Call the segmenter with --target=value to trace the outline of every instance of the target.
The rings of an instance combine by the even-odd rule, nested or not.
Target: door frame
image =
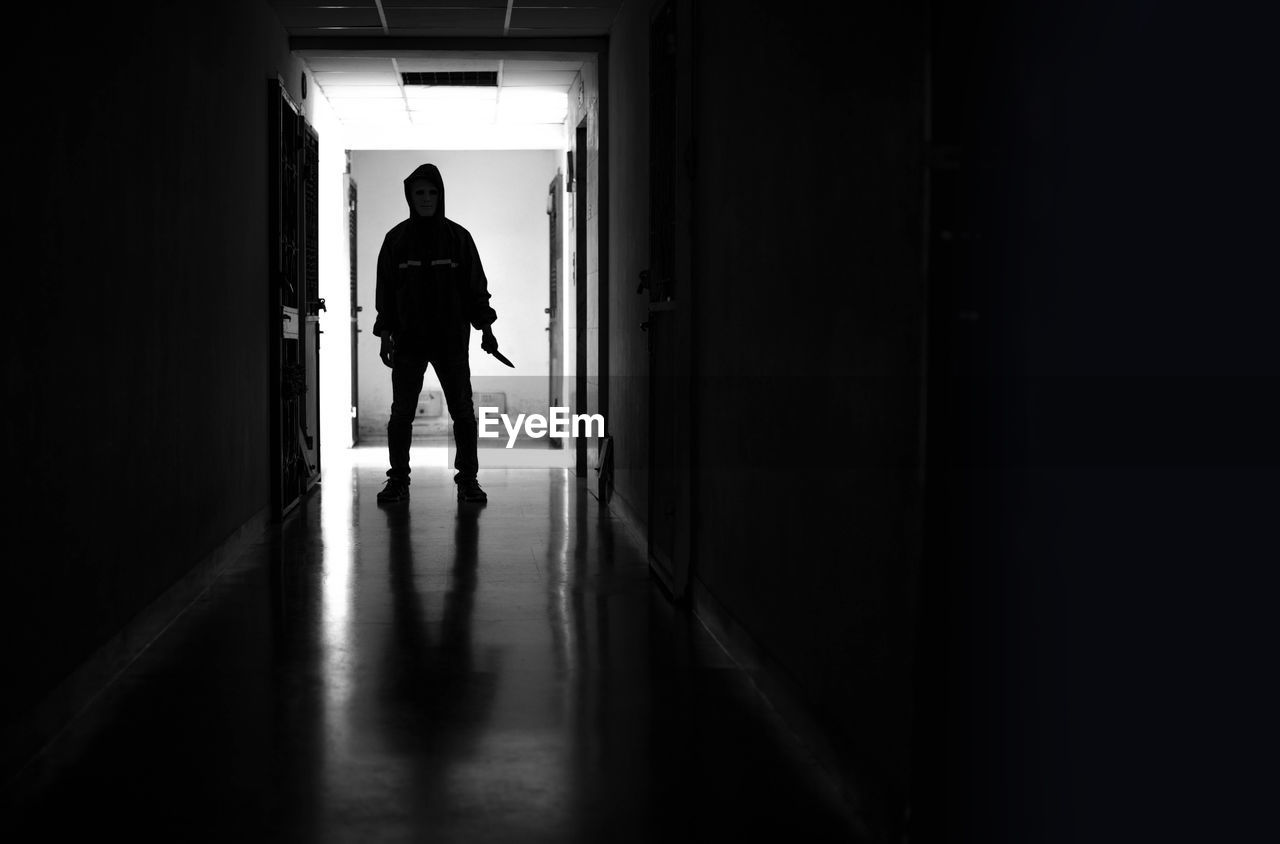
[[[587,414],[587,328],[589,323],[588,302],[588,278],[586,254],[589,247],[589,231],[587,226],[589,173],[586,164],[587,149],[588,119],[585,114],[574,130],[574,209],[575,237],[573,269],[575,280],[575,369],[574,382],[575,400],[574,414]],[[588,474],[588,443],[586,437],[573,437],[575,450],[575,477],[586,478]]]
[[[660,280],[650,277],[649,323],[659,329],[650,331],[649,344],[669,331],[674,363],[667,390],[676,413],[673,419],[656,419],[653,398],[658,389],[652,367],[649,375],[650,387],[647,545],[650,567],[675,602],[687,602],[693,566],[693,491],[697,476],[694,464],[693,433],[695,429],[693,333],[695,298],[693,279],[692,181],[694,176],[693,93],[693,21],[691,0],[666,0],[652,8],[649,23],[650,38],[658,18],[669,8],[674,9],[676,38],[675,73],[677,152],[671,175],[675,180],[673,202],[675,218],[673,245],[673,297],[664,297],[657,285]],[[655,481],[659,477],[654,432],[657,425],[669,426],[672,442],[674,501],[659,501]],[[669,505],[675,510],[670,555],[654,545],[655,509]],[[650,104],[652,109],[653,62],[650,66]],[[650,167],[651,184],[655,175]]]
[[[575,476],[587,478],[589,461],[600,454],[600,447],[609,434],[609,278],[608,77],[609,41],[607,37],[541,37],[519,38],[490,37],[370,36],[295,36],[289,38],[289,51],[305,59],[308,52],[362,57],[419,53],[444,54],[456,57],[540,59],[594,62],[596,67],[597,203],[591,226],[585,213],[579,218],[588,232],[587,248],[591,247],[590,232],[594,229],[597,262],[595,306],[577,324],[577,343],[585,344],[588,325],[594,325],[598,331],[596,354],[597,409],[605,418],[605,437],[594,443],[585,437],[575,438]],[[585,295],[586,249],[578,255],[579,290]],[[578,389],[575,412],[588,413],[585,389]],[[575,163],[582,177],[587,176],[588,164],[584,148],[582,155],[575,154]],[[588,374],[584,363],[575,374],[575,382],[581,388]],[[584,177],[574,189],[586,193]]]
[[[349,334],[348,341],[350,348],[350,434],[352,447],[359,445],[359,417],[358,336],[361,332],[358,321],[362,308],[358,303],[357,250],[358,227],[358,184],[350,172],[350,150],[347,150],[347,172],[343,174],[343,188],[347,225],[349,288]]]
[[[564,296],[563,246],[565,225],[563,205],[565,174],[558,169],[548,188],[549,244],[549,269],[548,337],[549,378],[548,391],[549,407],[563,406],[565,381],[564,372],[563,306]],[[564,444],[560,437],[549,437],[549,445],[553,448],[562,448]]]

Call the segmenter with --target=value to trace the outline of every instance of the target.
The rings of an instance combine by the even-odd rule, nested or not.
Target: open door
[[[691,525],[692,453],[691,254],[692,104],[691,17],[689,0],[668,0],[656,10],[650,24],[650,268],[641,275],[639,291],[649,293],[648,318],[642,326],[648,334],[650,395],[649,554],[652,567],[675,600],[683,598],[687,587],[692,544]]]

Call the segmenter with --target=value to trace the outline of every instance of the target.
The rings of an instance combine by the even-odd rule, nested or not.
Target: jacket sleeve
[[[396,271],[394,251],[390,245],[390,234],[384,240],[378,256],[376,274],[375,306],[377,313],[372,331],[375,336],[384,337],[393,335],[399,328],[398,306],[395,286],[396,278]]]
[[[465,235],[465,247],[467,256],[466,299],[467,319],[476,330],[483,330],[497,320],[497,314],[489,304],[491,298],[487,288],[487,279],[474,241],[469,232]]]

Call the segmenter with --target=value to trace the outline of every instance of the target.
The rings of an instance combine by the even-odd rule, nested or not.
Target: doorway
[[[469,343],[470,380],[476,409],[495,408],[493,415],[507,415],[514,425],[520,414],[548,416],[555,385],[547,330],[549,273],[555,267],[554,248],[562,239],[548,236],[548,184],[557,185],[564,151],[551,149],[481,150],[353,150],[351,154],[351,177],[359,186],[358,223],[356,228],[357,312],[363,343],[356,364],[359,442],[377,448],[386,442],[391,403],[391,374],[376,353],[379,341],[371,332],[378,312],[376,298],[379,255],[385,235],[408,217],[403,180],[423,163],[436,164],[444,182],[445,216],[468,232],[476,245],[497,319],[492,327],[502,353],[515,365],[512,369],[480,350],[479,333],[472,330]],[[414,447],[450,449],[452,422],[434,366],[427,369],[412,425]],[[500,436],[480,439],[481,466],[524,465],[535,458],[533,452],[550,452],[549,438],[521,431],[512,443],[501,421],[495,428]],[[558,449],[557,460],[567,461],[568,453]]]
[[[539,271],[535,307],[504,307],[497,292],[493,303],[500,316],[495,328],[502,351],[520,367],[515,373],[502,367],[500,374],[520,376],[526,384],[475,385],[473,391],[507,395],[509,411],[545,413],[557,394],[572,411],[603,413],[607,347],[600,304],[607,297],[604,236],[603,101],[606,43],[603,39],[581,39],[572,51],[550,50],[544,39],[506,39],[471,42],[466,57],[441,42],[430,47],[397,43],[364,47],[357,58],[322,39],[295,36],[290,42],[314,76],[322,133],[355,157],[371,153],[437,150],[452,152],[554,150],[555,163],[563,169],[567,145],[577,144],[580,187],[573,198],[562,195],[559,213],[563,261],[555,271],[562,336],[559,350],[563,369],[559,391],[546,381],[553,371],[547,323],[537,316],[547,308],[548,261],[526,253],[524,262]],[[350,440],[377,448],[384,442],[388,401],[368,400],[369,383],[390,380],[377,355],[377,339],[370,333],[376,313],[373,303],[376,273],[364,270],[376,257],[384,231],[368,214],[378,203],[373,186],[348,166],[349,183],[332,186],[331,195],[343,195],[344,217],[335,216],[330,236],[321,245],[354,240],[354,245],[342,251],[354,256],[357,288],[352,320],[330,321],[328,395],[342,398],[329,414],[335,430],[350,428]],[[377,98],[376,85],[423,84],[407,78],[432,73],[449,75],[478,68],[496,70],[499,109],[508,102],[533,109],[538,103],[526,96],[531,88],[561,86],[569,100],[567,118],[520,127],[518,116],[470,127],[464,119],[430,122],[421,121],[417,97]],[[584,476],[598,444],[593,437],[555,453]],[[350,266],[344,260],[340,271],[326,263],[329,302],[350,299]],[[505,247],[477,242],[494,292],[502,274],[489,266],[488,253]],[[526,388],[537,390],[538,407],[516,407],[515,394]],[[538,217],[545,221],[545,201],[554,166],[537,190]],[[588,286],[594,289],[576,326],[568,324],[578,316],[576,294]],[[427,384],[421,415],[435,420],[436,404]],[[581,244],[562,227],[575,219],[584,221]],[[519,451],[534,457],[523,441],[510,451],[493,450],[496,460]],[[588,342],[585,366],[575,367],[580,338]],[[350,214],[350,191],[359,183],[359,201],[354,220]],[[539,224],[540,251],[548,247],[546,222]],[[490,363],[493,359],[480,353],[476,343],[471,362]],[[409,114],[388,115],[385,105],[398,110],[408,100]],[[361,109],[346,114],[339,106],[357,100]],[[345,447],[346,429],[339,438],[329,437],[331,447]],[[453,216],[455,194],[448,194],[449,216]],[[585,374],[586,390],[578,389]]]

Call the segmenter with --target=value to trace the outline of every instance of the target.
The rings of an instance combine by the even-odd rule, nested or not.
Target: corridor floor
[[[806,756],[754,693],[749,672],[737,667],[699,623],[672,609],[649,575],[642,544],[563,467],[481,468],[488,505],[458,505],[444,465],[416,466],[408,505],[377,506],[383,466],[365,448],[329,456],[322,487],[232,564],[26,772],[6,801],[6,841],[96,839],[189,841],[422,842],[852,841],[850,827]]]

